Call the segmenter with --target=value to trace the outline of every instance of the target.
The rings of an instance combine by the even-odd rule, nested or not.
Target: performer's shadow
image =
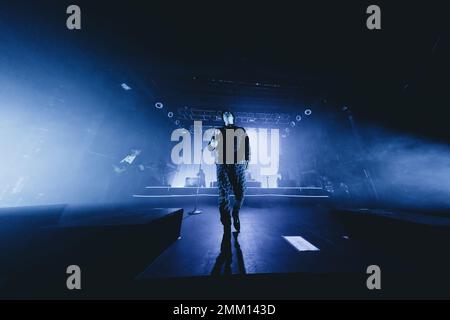
[[[230,234],[224,233],[222,239],[221,245],[221,249],[220,253],[217,258],[211,273],[212,276],[228,276],[232,275],[232,264],[233,260],[232,247],[232,239]],[[245,265],[241,248],[238,240],[239,232],[233,232],[234,242],[234,246],[236,250],[236,255],[238,267],[239,274],[246,274]]]

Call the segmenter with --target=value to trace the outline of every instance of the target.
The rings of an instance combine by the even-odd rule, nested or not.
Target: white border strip
[[[270,194],[262,194],[260,195],[245,195],[245,197],[264,197],[268,196],[277,197],[283,197],[302,198],[329,198],[329,196],[325,195],[292,195]],[[194,197],[197,195],[194,194],[190,195],[132,195],[132,197],[139,198],[160,198],[181,197]],[[219,195],[215,194],[198,194],[198,196],[211,197],[216,197]]]
[[[323,188],[319,187],[276,187],[272,188],[260,187],[246,187],[246,189],[280,189],[309,190],[323,190]],[[159,186],[147,186],[144,188],[149,189],[197,189],[197,187],[179,187]],[[217,189],[217,187],[200,187],[200,189]]]

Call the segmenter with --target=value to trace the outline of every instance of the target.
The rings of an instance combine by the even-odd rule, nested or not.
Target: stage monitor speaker
[[[9,285],[16,290],[33,297],[70,296],[71,292],[66,287],[67,274],[66,270],[69,265],[80,266],[84,286],[82,294],[97,293],[102,296],[108,295],[109,290],[114,290],[127,285],[170,245],[179,238],[183,214],[183,209],[154,209],[140,205],[115,207],[110,206],[70,208],[66,208],[63,213],[59,209],[60,220],[48,219],[48,224],[33,227],[33,240],[26,243],[20,239],[8,239],[12,241],[23,243],[19,250],[9,257],[11,270],[16,270],[11,275]],[[28,219],[32,224],[37,219]],[[17,215],[17,209],[11,213]],[[6,289],[3,294],[9,294]],[[17,233],[18,237],[24,236]]]
[[[197,177],[186,177],[185,182],[185,187],[198,187],[199,185],[199,178]]]

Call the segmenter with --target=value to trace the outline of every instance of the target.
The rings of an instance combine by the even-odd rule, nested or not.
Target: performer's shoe
[[[239,215],[237,214],[235,215],[233,215],[233,223],[234,227],[237,232],[240,232],[240,224]]]

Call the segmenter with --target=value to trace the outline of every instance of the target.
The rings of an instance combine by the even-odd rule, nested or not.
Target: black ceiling
[[[76,1],[82,7],[83,29],[77,35],[69,34],[60,25],[65,23],[65,7],[71,3],[67,1],[36,1],[32,4],[15,2],[7,6],[18,16],[30,16],[38,25],[42,36],[50,35],[75,42],[84,47],[108,57],[108,63],[116,63],[115,67],[129,70],[147,86],[156,86],[163,94],[169,92],[187,97],[248,95],[309,101],[319,101],[326,98],[337,106],[349,104],[361,117],[390,126],[443,138],[448,136],[442,115],[449,103],[449,32],[444,7],[430,1],[420,4],[409,1],[376,1],[382,10],[382,31],[368,31],[365,26],[367,1],[292,1],[288,4],[274,1],[270,4],[251,1],[231,3],[200,2],[187,1],[162,5],[163,1],[124,1],[115,3],[108,1]]]

